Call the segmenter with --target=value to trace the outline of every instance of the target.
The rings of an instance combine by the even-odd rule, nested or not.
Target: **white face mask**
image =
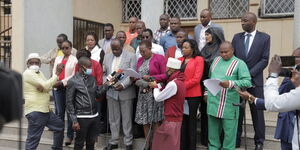
[[[35,71],[36,73],[39,72],[40,67],[36,65],[32,65],[28,68],[31,70]]]

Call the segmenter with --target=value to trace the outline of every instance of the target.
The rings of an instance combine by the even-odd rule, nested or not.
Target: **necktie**
[[[249,46],[251,34],[246,34],[245,37],[246,38],[245,43],[245,54],[247,57],[248,53]]]

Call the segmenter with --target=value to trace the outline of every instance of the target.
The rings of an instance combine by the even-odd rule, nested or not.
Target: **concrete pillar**
[[[159,18],[161,14],[162,15],[164,11],[164,0],[142,0],[141,3],[141,20],[145,22],[147,28],[149,28],[154,32],[158,29],[160,28],[159,22]]]
[[[294,18],[294,30],[293,34],[294,32],[293,41],[293,48],[295,49],[299,47],[300,47],[300,33],[299,35],[300,31],[300,0],[295,0]]]
[[[18,71],[23,72],[26,66],[25,61],[29,53],[36,52],[42,55],[51,49],[57,47],[56,42],[56,38],[58,34],[63,33],[68,34],[68,39],[72,41],[73,35],[73,4],[72,0],[25,0],[27,1],[19,0],[12,0],[12,33],[12,68]],[[48,76],[48,69],[46,66],[42,66],[42,71]]]

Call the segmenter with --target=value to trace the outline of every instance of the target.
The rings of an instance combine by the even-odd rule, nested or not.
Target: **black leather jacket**
[[[96,102],[96,98],[100,97],[107,91],[108,87],[107,85],[100,86],[100,87],[96,85],[96,81],[94,77],[92,76],[83,75],[79,73],[77,73],[68,81],[67,85],[66,96],[67,112],[69,115],[73,123],[77,123],[77,115],[94,115],[97,113]]]

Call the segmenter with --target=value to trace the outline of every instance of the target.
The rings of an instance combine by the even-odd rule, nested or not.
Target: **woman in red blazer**
[[[202,90],[200,84],[200,80],[201,80],[204,68],[204,60],[200,55],[199,57],[200,50],[199,52],[198,47],[196,41],[191,39],[185,39],[183,42],[182,48],[182,52],[183,56],[178,59],[182,61],[182,65],[181,70],[184,72],[185,76],[185,81],[184,81],[186,88],[186,99],[189,109],[189,115],[184,115],[182,123],[181,136],[181,150],[185,149],[190,150],[194,150],[196,149],[196,145],[197,137],[196,139],[197,117],[197,111],[199,104],[202,99]]]

